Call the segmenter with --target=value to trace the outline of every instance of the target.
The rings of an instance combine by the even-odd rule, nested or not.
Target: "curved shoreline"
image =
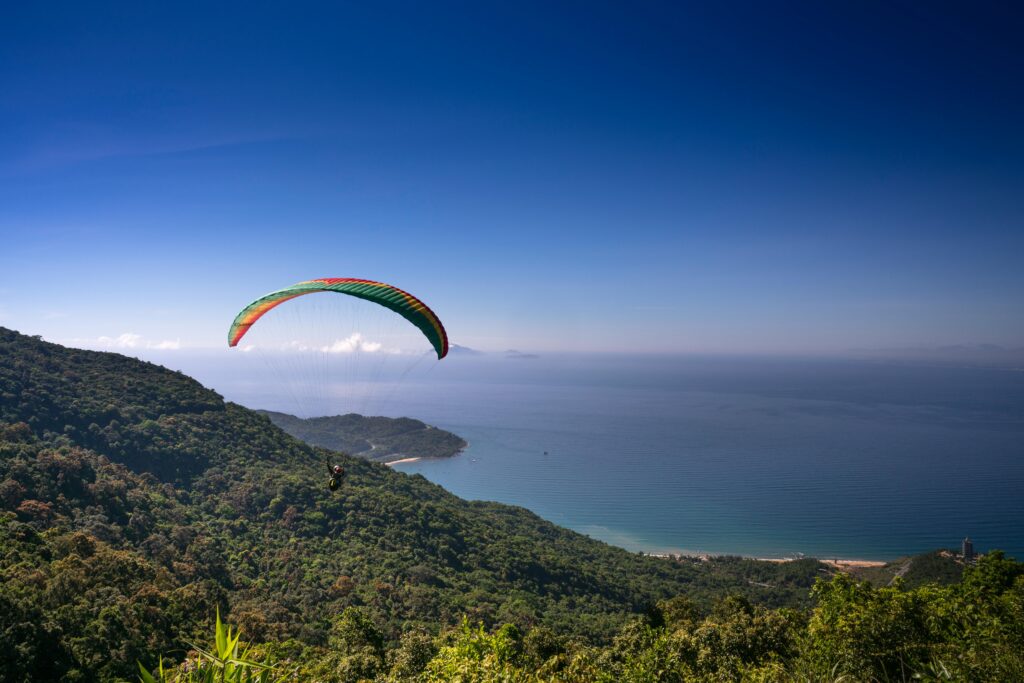
[[[792,562],[804,559],[812,559],[831,566],[837,569],[847,569],[879,567],[887,566],[890,562],[879,560],[832,558],[819,558],[806,556],[804,557],[744,557],[743,559],[765,562],[780,563]],[[695,559],[706,561],[725,555],[673,553],[655,552],[643,554],[653,557],[657,557],[665,559],[675,559],[680,558]]]
[[[419,456],[409,457],[391,461],[381,463],[389,467],[398,464],[416,462],[422,460],[442,460],[456,457],[463,454],[469,448],[470,444],[467,440],[463,439],[466,445],[451,455],[431,457]]]
[[[389,467],[397,464],[413,462],[420,461],[422,458],[418,456],[416,457],[411,457],[385,462],[383,464]]]

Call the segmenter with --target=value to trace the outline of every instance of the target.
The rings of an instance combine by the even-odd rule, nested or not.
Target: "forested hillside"
[[[780,565],[735,559],[669,561],[635,555],[552,525],[524,509],[462,500],[423,479],[360,459],[321,452],[285,434],[261,414],[227,402],[185,375],[115,354],[69,349],[0,328],[0,680],[103,680],[134,676],[136,659],[152,666],[158,654],[179,652],[209,631],[217,607],[254,642],[276,642],[329,654],[340,619],[354,608],[379,631],[382,649],[410,632],[436,633],[466,617],[487,627],[510,622],[522,630],[541,625],[555,635],[606,643],[631,614],[644,613],[657,601],[684,593],[704,610],[718,597],[731,592],[769,606],[808,604],[807,590],[821,569],[814,560]],[[333,494],[326,489],[324,461],[341,460],[349,473],[343,488]]]

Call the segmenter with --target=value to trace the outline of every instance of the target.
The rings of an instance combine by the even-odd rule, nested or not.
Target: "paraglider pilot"
[[[344,475],[344,468],[340,465],[335,465],[331,466],[328,462],[328,468],[330,476],[329,484],[329,489],[333,491],[337,490],[341,485]]]

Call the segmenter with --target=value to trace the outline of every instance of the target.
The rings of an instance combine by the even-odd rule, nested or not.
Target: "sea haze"
[[[407,415],[452,431],[471,442],[461,456],[396,465],[403,472],[420,474],[464,498],[498,501],[523,506],[554,522],[632,550],[782,557],[798,553],[822,557],[885,559],[956,545],[968,534],[981,549],[999,548],[1024,558],[1024,373],[1018,370],[842,360],[596,355],[547,355],[511,354],[457,355],[408,375],[400,382],[350,383],[336,376],[314,405],[302,404],[303,386],[281,387],[279,376],[252,360],[178,365],[242,405],[309,415],[360,411],[394,416]]]

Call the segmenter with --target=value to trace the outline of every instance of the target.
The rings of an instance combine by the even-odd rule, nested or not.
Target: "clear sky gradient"
[[[388,281],[419,295],[442,316],[454,342],[484,349],[640,351],[839,352],[852,348],[984,343],[1024,346],[1024,22],[1014,4],[866,3],[247,3],[13,3],[0,25],[0,324],[60,342],[135,334],[141,345],[171,341],[184,347],[221,347],[233,315],[255,296],[309,277],[354,276]]]

